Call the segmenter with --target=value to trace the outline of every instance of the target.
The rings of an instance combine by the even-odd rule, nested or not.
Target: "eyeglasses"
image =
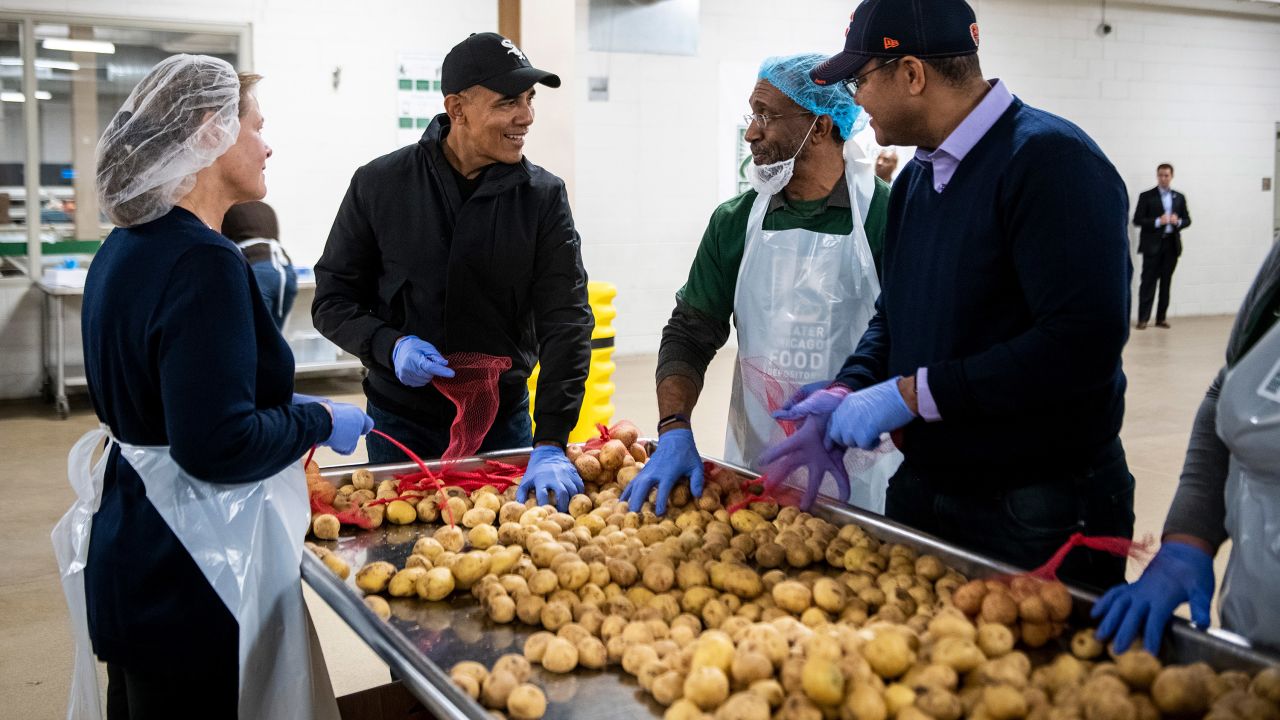
[[[769,121],[783,118],[809,115],[812,113],[806,112],[798,112],[794,113],[769,115],[763,113],[745,114],[743,118],[749,128],[752,123],[758,123],[762,130],[767,128]]]
[[[844,81],[847,89],[851,95],[856,94],[860,84],[864,81],[866,77],[879,70],[889,67],[901,57],[894,57],[886,62],[858,76],[849,78]]]

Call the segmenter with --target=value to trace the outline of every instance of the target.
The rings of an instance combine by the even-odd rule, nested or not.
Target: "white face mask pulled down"
[[[793,175],[795,162],[816,125],[816,116],[799,147],[791,158],[774,163],[761,165],[753,163],[747,166],[745,170],[745,175],[750,185],[759,195],[770,197],[781,191],[790,181]]]

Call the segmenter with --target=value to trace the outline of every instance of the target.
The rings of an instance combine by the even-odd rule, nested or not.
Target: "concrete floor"
[[[73,500],[64,471],[67,452],[81,434],[95,426],[96,420],[85,397],[72,399],[73,415],[66,421],[57,420],[51,407],[38,402],[0,404],[0,495],[11,499],[0,505],[0,546],[7,555],[0,567],[0,708],[20,709],[23,717],[54,718],[64,714],[70,674],[71,645],[64,604],[48,532]],[[1129,380],[1128,411],[1123,435],[1132,471],[1137,479],[1137,535],[1158,535],[1176,484],[1191,422],[1203,393],[1222,362],[1230,317],[1175,318],[1173,330],[1150,329],[1134,333],[1124,355]],[[387,667],[321,603],[308,596],[338,695],[386,682]],[[615,376],[617,417],[633,419],[642,429],[654,427],[658,418],[653,393],[654,356],[620,358]],[[694,417],[701,451],[712,456],[721,454],[733,356],[722,352],[713,365],[703,400]],[[350,378],[314,380],[299,384],[299,391],[347,401],[360,401],[359,384]],[[323,448],[317,455],[321,464],[336,464],[338,456]],[[1226,553],[1220,553],[1218,571],[1220,576]]]

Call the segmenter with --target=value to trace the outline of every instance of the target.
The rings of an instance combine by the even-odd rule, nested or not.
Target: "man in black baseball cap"
[[[1120,354],[1127,337],[1131,270],[1127,232],[1127,193],[1118,173],[1096,144],[1073,123],[1021,103],[999,80],[984,79],[978,60],[979,31],[972,9],[962,0],[865,0],[853,12],[842,51],[811,71],[815,83],[845,83],[869,116],[878,144],[918,147],[893,184],[883,250],[882,289],[872,321],[830,387],[796,404],[789,414],[825,420],[827,442],[870,450],[890,432],[906,458],[888,485],[886,516],[1028,569],[1045,562],[1073,534],[1132,537],[1133,482],[1119,437],[1126,383]],[[1100,589],[1124,579],[1125,559],[1081,549],[1069,554],[1060,576]]]
[[[510,358],[511,366],[497,381],[498,410],[477,452],[535,446],[518,494],[521,501],[534,491],[540,504],[553,499],[563,511],[583,483],[563,449],[580,411],[590,359],[591,315],[580,248],[563,181],[524,158],[524,140],[534,120],[535,84],[558,88],[560,77],[534,67],[514,42],[495,33],[477,33],[460,42],[447,55],[440,70],[445,112],[435,117],[417,143],[372,161],[356,171],[316,269],[315,325],[327,338],[361,358],[369,371],[365,383],[369,412],[379,428],[424,457],[440,457],[451,443],[451,426],[459,413],[462,427],[474,423],[479,410],[456,406],[436,385],[449,382],[450,397],[479,398],[485,394],[482,367],[473,365],[477,354]],[[385,440],[371,437],[366,443],[371,463],[403,462],[404,454]],[[536,431],[531,428],[527,379],[537,362],[541,362],[536,409]]]

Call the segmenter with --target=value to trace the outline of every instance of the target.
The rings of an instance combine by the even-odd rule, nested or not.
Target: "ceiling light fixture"
[[[25,102],[25,93],[19,92],[5,91],[7,92],[0,92],[0,101],[5,102],[15,102],[20,103]],[[37,100],[50,100],[52,96],[50,92],[46,91],[36,91],[35,95]]]
[[[57,70],[78,71],[81,66],[76,62],[36,58],[35,63],[36,68],[44,68]],[[21,58],[15,57],[0,57],[0,66],[22,66],[23,62]]]
[[[48,38],[42,41],[42,48],[48,50],[58,50],[72,52],[88,52],[104,54],[115,54],[115,43],[100,41],[72,39]]]

